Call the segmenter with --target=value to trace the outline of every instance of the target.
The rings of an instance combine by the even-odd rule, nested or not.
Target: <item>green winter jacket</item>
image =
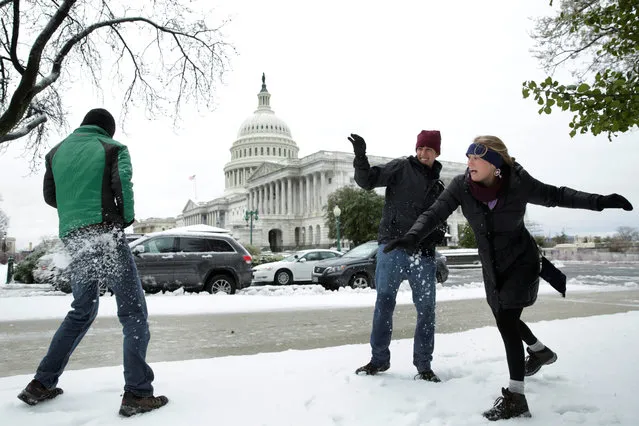
[[[134,222],[134,200],[132,186],[132,167],[127,147],[109,137],[106,131],[95,125],[86,125],[80,127],[50,151],[45,158],[46,170],[43,186],[44,198],[47,204],[57,208],[59,219],[59,237],[63,237],[73,230],[94,224],[103,224],[127,227]]]

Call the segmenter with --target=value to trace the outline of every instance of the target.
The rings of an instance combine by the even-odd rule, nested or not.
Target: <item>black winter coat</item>
[[[384,243],[402,236],[409,230],[419,216],[430,207],[444,190],[444,184],[439,178],[442,164],[435,160],[432,169],[424,165],[414,156],[395,159],[384,165],[370,167],[367,157],[355,157],[354,163],[356,183],[362,188],[368,190],[378,187],[386,187],[382,218],[378,230],[378,243]],[[419,246],[425,254],[434,256],[435,246],[442,241],[446,230],[445,223],[421,241]]]
[[[501,193],[499,201],[493,210],[472,196],[467,180],[468,173],[455,177],[435,203],[428,211],[421,215],[408,233],[421,238],[450,216],[459,206],[474,232],[482,265],[484,283],[488,303],[495,312],[501,309],[520,308],[532,305],[537,297],[540,268],[540,254],[537,244],[524,226],[524,216],[527,202],[548,207],[560,207],[601,210],[598,206],[599,195],[582,192],[565,187],[557,187],[545,184],[532,177],[516,162],[514,168],[509,171],[509,179]]]

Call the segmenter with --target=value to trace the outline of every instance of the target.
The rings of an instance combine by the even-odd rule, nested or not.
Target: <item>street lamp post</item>
[[[247,225],[249,226],[249,244],[252,245],[252,243],[253,221],[259,219],[258,215],[258,211],[256,208],[255,210],[251,210],[245,211],[244,220],[247,221]]]
[[[341,211],[338,205],[335,205],[333,212],[335,217],[336,223],[336,229],[337,247],[337,251],[341,251],[340,232],[340,219]]]

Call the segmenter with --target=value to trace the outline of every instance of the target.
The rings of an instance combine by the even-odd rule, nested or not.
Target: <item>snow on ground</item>
[[[250,287],[240,291],[235,295],[218,294],[213,296],[205,292],[197,294],[185,294],[181,289],[171,293],[150,295],[146,296],[149,315],[173,315],[216,314],[238,312],[280,311],[289,310],[322,309],[374,306],[376,295],[375,289],[356,289],[344,288],[339,291],[327,291],[317,285],[294,285],[285,287],[275,286]],[[63,318],[69,310],[73,295],[50,291],[50,285],[0,284],[0,321],[8,321],[34,319]],[[438,285],[437,294],[437,301],[479,298],[486,297],[482,282],[472,282],[451,287]],[[584,291],[613,291],[639,287],[635,282],[620,282],[616,285],[601,286],[580,284],[578,280],[572,279],[568,283],[568,294]],[[99,316],[117,316],[117,311],[115,297],[107,295],[100,298]],[[405,281],[401,286],[397,298],[397,304],[412,304],[412,298],[409,284]],[[543,282],[540,286],[540,294],[552,294],[561,297],[550,285]],[[16,294],[31,297],[15,297]]]
[[[154,364],[156,394],[166,394],[170,399],[169,404],[158,411],[123,420],[117,414],[123,382],[120,366],[64,372],[59,384],[66,392],[54,400],[30,408],[15,397],[32,377],[25,375],[0,379],[0,417],[2,425],[122,425],[124,420],[129,425],[171,426],[176,425],[322,425],[493,425],[481,416],[482,411],[490,408],[508,379],[504,350],[497,330],[492,326],[459,333],[437,335],[433,367],[443,380],[440,384],[413,381],[412,339],[392,342],[392,368],[388,371],[373,377],[355,376],[353,370],[368,361],[369,345],[353,345],[323,349],[284,352]],[[533,331],[559,355],[559,361],[526,380],[526,394],[533,418],[507,421],[498,424],[534,426],[560,425],[636,425],[639,413],[636,397],[639,392],[639,370],[636,366],[636,356],[639,351],[639,311],[621,314],[544,322],[532,324]]]

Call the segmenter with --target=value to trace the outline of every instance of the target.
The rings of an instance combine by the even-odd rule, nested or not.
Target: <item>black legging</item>
[[[525,374],[525,359],[524,348],[522,344],[522,339],[528,345],[532,345],[537,342],[537,338],[534,336],[529,328],[520,318],[523,308],[515,309],[503,309],[497,312],[492,311],[496,320],[496,324],[503,340],[505,348],[510,376],[510,380],[523,381]]]

